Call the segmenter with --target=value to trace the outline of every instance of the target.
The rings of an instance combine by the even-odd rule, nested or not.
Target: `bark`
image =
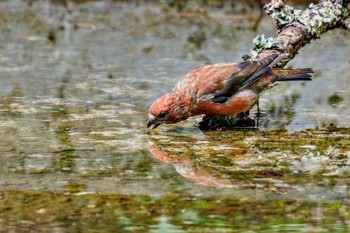
[[[315,39],[320,38],[321,34],[333,29],[338,28],[349,30],[350,26],[345,20],[349,17],[350,7],[350,0],[323,0],[316,4],[310,4],[308,8],[303,11],[296,10],[292,7],[285,4],[285,0],[273,0],[264,6],[266,13],[271,16],[275,23],[277,28],[278,34],[275,38],[267,38],[263,35],[258,35],[253,41],[253,48],[250,55],[244,55],[243,60],[253,60],[268,56],[274,53],[281,54],[287,54],[286,58],[279,63],[277,67],[283,67],[297,54],[298,50]],[[236,115],[230,116],[218,116],[210,115],[204,116],[203,120],[200,124],[200,128],[207,130],[214,130],[227,129],[239,127],[253,126],[251,119],[247,125],[246,121],[250,117],[245,113]]]

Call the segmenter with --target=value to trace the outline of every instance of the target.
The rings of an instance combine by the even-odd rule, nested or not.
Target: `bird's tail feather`
[[[303,69],[276,69],[275,68],[276,72],[281,73],[278,75],[279,77],[277,81],[282,81],[280,82],[287,81],[309,81],[313,80],[310,78],[312,77],[311,73],[314,73],[312,69],[310,68],[307,68]]]

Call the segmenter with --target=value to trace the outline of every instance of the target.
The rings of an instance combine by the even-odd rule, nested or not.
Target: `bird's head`
[[[188,118],[190,115],[186,112],[184,107],[181,103],[181,97],[177,93],[168,93],[164,95],[159,98],[150,106],[149,111],[149,118],[147,124],[147,129],[153,129],[157,127],[162,123],[171,124],[179,122]]]

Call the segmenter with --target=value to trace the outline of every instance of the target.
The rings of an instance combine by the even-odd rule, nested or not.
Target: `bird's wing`
[[[249,61],[238,63],[221,63],[205,66],[191,71],[182,77],[177,83],[173,91],[178,91],[182,92],[186,95],[191,96],[195,95],[196,98],[209,97],[216,103],[223,103],[239,90],[244,88],[253,83],[265,74],[271,70],[270,64],[276,59],[277,55],[272,55],[257,61]]]
[[[239,90],[241,90],[247,87],[252,84],[267,73],[270,72],[273,67],[276,63],[274,61],[279,55],[274,54],[258,61],[248,61],[239,63],[235,66],[233,71],[231,75],[224,82],[224,87],[221,89],[215,92],[212,101],[216,103],[222,103],[226,101]]]

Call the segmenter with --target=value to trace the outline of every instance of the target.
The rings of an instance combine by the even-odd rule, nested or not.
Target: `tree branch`
[[[320,38],[321,34],[333,29],[338,28],[350,30],[350,25],[345,20],[350,16],[350,0],[321,0],[317,5],[310,4],[308,8],[303,11],[294,9],[294,8],[285,4],[285,0],[273,0],[264,6],[266,13],[271,16],[275,23],[277,28],[278,34],[275,38],[267,38],[263,35],[258,35],[253,41],[253,48],[250,55],[243,55],[243,60],[253,60],[268,56],[274,53],[279,54],[287,54],[286,58],[279,63],[277,67],[282,67],[288,63],[297,53],[300,48],[311,42],[311,40]],[[202,129],[216,130],[234,128],[239,120],[242,116],[247,117],[245,113],[232,116],[204,116],[203,121],[199,124]]]

